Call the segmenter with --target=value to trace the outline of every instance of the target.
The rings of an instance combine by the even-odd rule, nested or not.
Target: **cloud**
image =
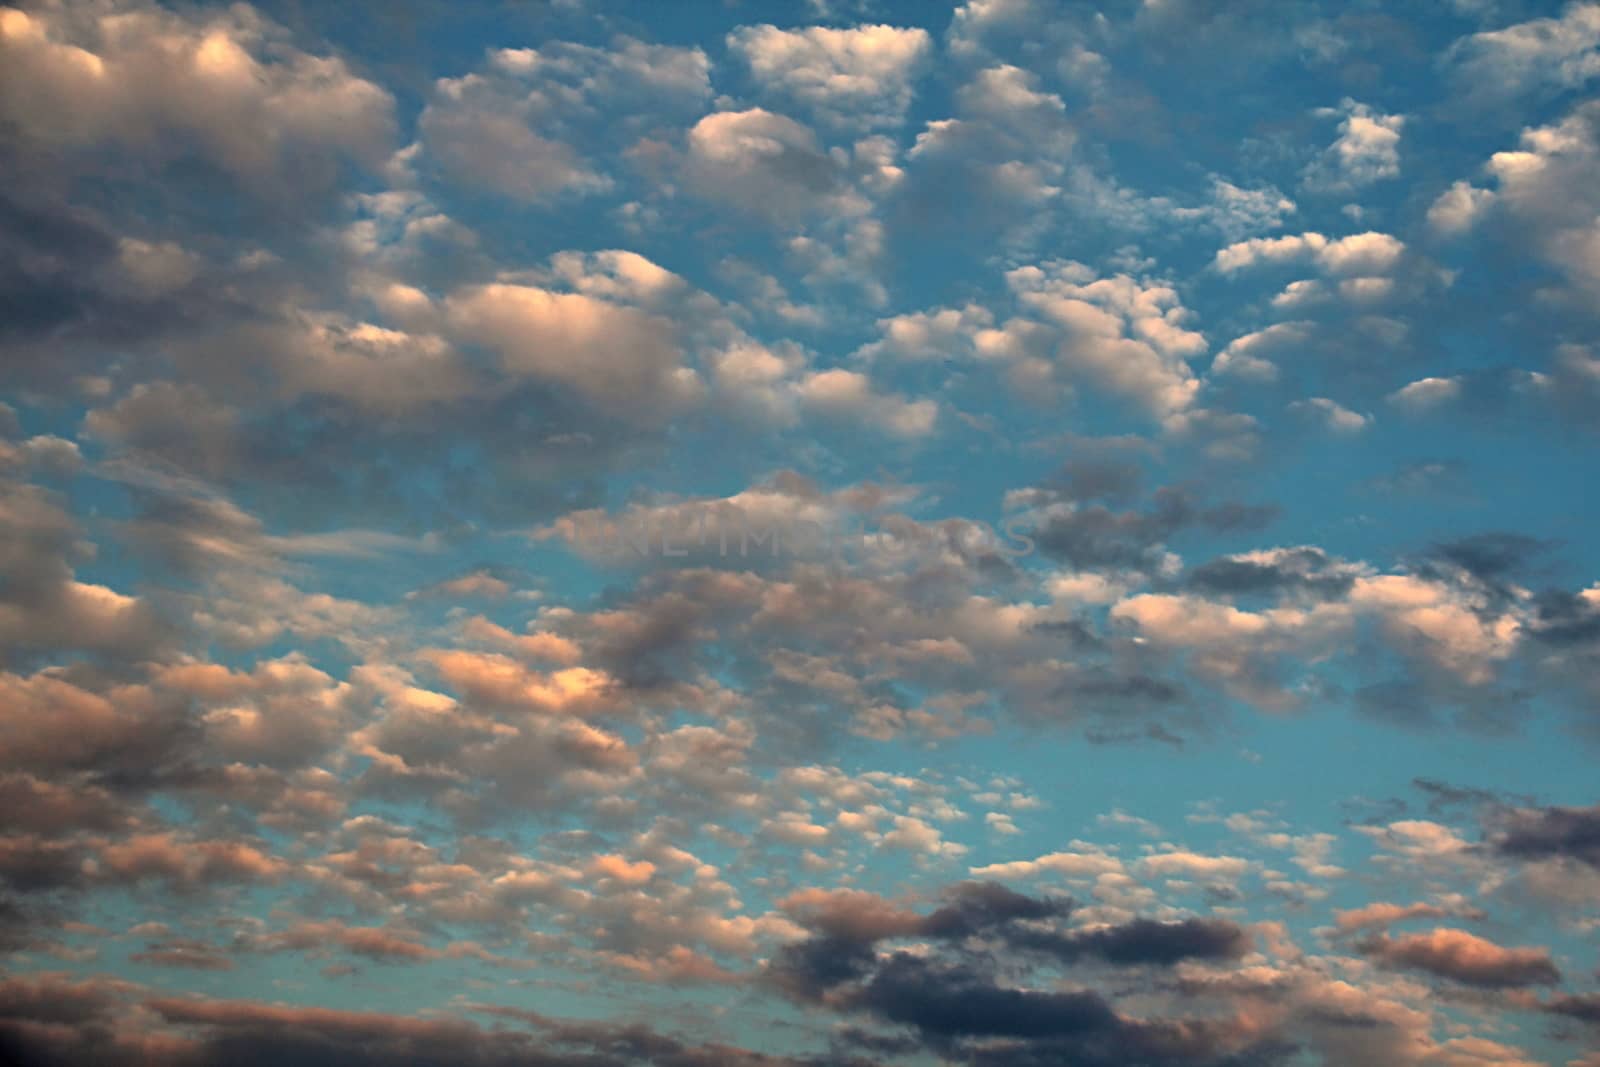
[[[812,373],[797,383],[796,392],[801,404],[808,409],[829,416],[847,416],[866,425],[880,428],[891,435],[912,438],[928,435],[936,424],[938,408],[932,400],[911,400],[898,396],[875,393],[868,378],[860,373],[838,368]]]
[[[172,635],[150,603],[102,584],[79,581],[73,564],[91,558],[94,548],[80,537],[79,529],[56,495],[41,488],[0,476],[0,534],[7,546],[0,554],[0,642],[13,657],[29,649],[38,652],[62,649],[92,650],[111,659],[152,654]]]
[[[690,183],[703,197],[726,202],[746,212],[776,221],[794,221],[823,210],[843,190],[843,177],[836,160],[822,150],[812,130],[788,117],[758,108],[718,112],[702,118],[689,130],[686,166]]]
[[[1426,934],[1409,934],[1396,937],[1382,936],[1363,942],[1361,948],[1365,955],[1388,965],[1416,969],[1469,985],[1497,989],[1556,984],[1562,977],[1544,948],[1505,948],[1461,930],[1438,928]]]
[[[610,415],[662,419],[697,393],[697,377],[684,361],[669,320],[579,293],[560,293],[533,286],[496,283],[453,293],[444,306],[450,329],[466,341],[487,346],[497,354],[506,372],[569,389],[599,410]]]
[[[1374,928],[1386,929],[1397,922],[1421,918],[1444,918],[1452,915],[1449,910],[1434,904],[1420,903],[1401,905],[1384,902],[1375,902],[1357,908],[1341,910],[1335,913],[1335,921],[1341,931],[1347,931]]]
[[[1600,869],[1600,805],[1591,808],[1559,807],[1514,809],[1499,819],[1499,829],[1493,840],[1493,847],[1501,854],[1523,860],[1570,859]]]
[[[1385,233],[1369,231],[1332,240],[1317,232],[1274,238],[1254,238],[1228,245],[1216,253],[1215,265],[1218,270],[1229,274],[1265,263],[1281,263],[1311,260],[1329,273],[1338,276],[1387,274],[1398,263],[1406,248],[1405,243]]]
[[[1324,428],[1339,434],[1359,433],[1372,423],[1372,416],[1353,411],[1326,397],[1314,397],[1291,403],[1290,410],[1297,411],[1321,423]]]
[[[1548,92],[1577,88],[1600,74],[1600,5],[1577,2],[1568,4],[1561,16],[1540,18],[1463,38],[1451,49],[1448,58],[1469,95],[1492,98],[1541,90]]]
[[[795,99],[832,125],[867,129],[900,124],[911,102],[915,78],[931,51],[931,40],[926,30],[878,25],[839,29],[815,26],[787,32],[771,25],[743,26],[728,36],[728,47],[742,58],[755,78],[768,92]]]
[[[1211,369],[1212,375],[1237,377],[1248,381],[1275,382],[1279,375],[1279,369],[1274,357],[1280,353],[1292,354],[1310,342],[1312,323],[1292,322],[1276,323],[1234,339],[1212,360]]]
[[[1227,596],[1304,594],[1316,598],[1336,599],[1348,593],[1366,568],[1336,559],[1313,545],[1258,550],[1219,558],[1192,568],[1187,575],[1187,584],[1205,592]]]
[[[1051,263],[1041,267],[1023,267],[1009,272],[1006,280],[1020,303],[1060,330],[1062,339],[1055,358],[1069,377],[1081,376],[1106,390],[1135,401],[1156,416],[1180,412],[1191,405],[1200,387],[1186,360],[1205,351],[1205,337],[1186,327],[1189,314],[1172,288],[1156,283],[1140,283],[1125,275],[1099,279],[1079,263]],[[980,343],[994,355],[1005,356],[1020,349],[1016,333],[990,330],[980,335]]]
[[[1600,104],[1591,101],[1577,104],[1564,118],[1554,124],[1523,129],[1518,149],[1496,152],[1485,167],[1497,183],[1494,205],[1517,223],[1516,240],[1562,272],[1585,295],[1600,291],[1600,229],[1593,220],[1600,199],[1588,178],[1600,156]]]
[[[928,122],[907,153],[904,179],[894,186],[889,212],[895,232],[944,234],[968,240],[975,234],[1023,245],[1049,216],[1045,213],[1062,193],[1067,164],[1079,135],[1060,96],[1043,90],[1036,74],[1012,64],[998,64],[980,69],[956,93],[954,116]],[[951,204],[962,204],[962,211],[951,212]]]
[[[1461,387],[1460,379],[1453,377],[1429,377],[1409,383],[1388,396],[1390,402],[1413,411],[1425,411],[1446,403],[1460,395]]]
[[[1493,204],[1496,195],[1490,190],[1477,188],[1465,181],[1457,181],[1434,201],[1427,212],[1427,222],[1439,233],[1446,236],[1453,236],[1469,231]]]
[[[427,145],[453,178],[523,201],[541,201],[565,192],[580,194],[604,192],[611,187],[607,178],[586,167],[575,150],[566,144],[545,138],[528,127],[527,120],[507,111],[516,106],[479,82],[443,86],[439,100],[422,118],[421,129]]]
[[[0,1060],[78,1065],[351,1064],[362,1067],[849,1067],[928,1060],[968,1067],[1282,1067],[1290,1063],[1522,1066],[1581,1057],[1595,1011],[1585,943],[1600,882],[1582,753],[1600,678],[1600,593],[1564,517],[1581,486],[1582,449],[1520,480],[1524,527],[1476,521],[1508,501],[1496,487],[1600,413],[1600,362],[1590,334],[1597,139],[1582,6],[1517,27],[1474,0],[1439,18],[1323,4],[1173,0],[1100,12],[1030,0],[971,0],[942,25],[875,26],[870,3],[828,0],[781,27],[598,15],[576,3],[403,10],[161,5],[144,0],[45,0],[0,17],[0,749]],[[1130,792],[1088,807],[1005,751],[1087,741]],[[1325,758],[1296,806],[1269,795],[1332,735],[1385,756],[1353,778]],[[1505,94],[1457,91],[1477,63],[1503,64]],[[1216,800],[1153,803],[1152,773]],[[1438,785],[1459,756],[1487,767],[1478,784]],[[379,986],[399,998],[382,1012],[337,1009]],[[1505,792],[1536,765],[1545,797]],[[526,1010],[549,1000],[581,1020]]]
[[[435,161],[452,182],[490,191],[519,202],[539,204],[603,193],[615,188],[615,178],[598,168],[590,155],[629,144],[629,135],[642,136],[656,119],[682,117],[700,105],[710,92],[709,62],[703,50],[651,44],[620,36],[609,49],[558,41],[538,48],[494,49],[482,71],[455,78],[440,78],[418,121],[423,165]]]
[[[1309,165],[1303,174],[1306,188],[1322,193],[1347,193],[1378,181],[1397,177],[1400,171],[1399,147],[1405,119],[1402,115],[1385,115],[1347,98],[1336,112],[1329,108],[1329,113],[1343,115],[1339,137],[1321,158]]]
[[[1118,874],[1123,872],[1123,863],[1115,857],[1095,852],[1056,852],[1030,860],[1005,862],[972,868],[971,872],[975,877],[1000,879],[1033,877],[1047,873],[1084,878],[1110,873]]]
[[[245,187],[284,197],[295,189],[330,185],[343,158],[375,166],[386,156],[395,133],[392,98],[386,90],[352,73],[340,58],[312,56],[286,44],[282,31],[246,7],[212,15],[201,22],[137,3],[117,3],[89,17],[73,18],[65,7],[21,11],[7,8],[0,26],[0,46],[6,54],[0,92],[7,122],[40,147],[92,148],[111,145],[158,159],[169,146],[180,154],[192,152],[233,176]],[[145,279],[158,278],[159,262],[146,253],[142,269]]]

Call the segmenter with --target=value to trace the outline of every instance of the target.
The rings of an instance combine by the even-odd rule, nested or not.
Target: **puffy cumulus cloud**
[[[385,158],[394,137],[393,101],[387,91],[353,73],[340,58],[312,56],[292,46],[283,31],[245,5],[189,18],[137,2],[82,8],[67,4],[6,11],[0,19],[0,49],[6,55],[0,90],[7,123],[36,144],[72,148],[110,147],[156,158],[194,154],[229,173],[245,185],[281,196],[306,185],[330,183],[342,158],[374,166]],[[135,270],[146,284],[167,284],[182,265],[149,246],[135,250]]]
[[[1310,342],[1313,329],[1312,322],[1289,321],[1272,324],[1260,330],[1248,333],[1234,339],[1213,359],[1210,370],[1213,375],[1236,377],[1248,381],[1273,382],[1280,374],[1277,359],[1282,355],[1292,355]]]
[[[423,152],[418,162],[436,162],[450,180],[524,202],[546,202],[562,196],[579,196],[611,190],[615,179],[598,169],[590,154],[608,147],[607,137],[622,143],[649,132],[652,122],[686,116],[709,95],[709,61],[701,49],[654,45],[623,36],[606,49],[559,41],[540,48],[492,50],[484,70],[457,78],[441,78],[417,123]]]
[[[1337,110],[1329,110],[1323,114],[1342,115],[1339,138],[1330,146],[1324,156],[1309,166],[1304,173],[1304,184],[1310,190],[1328,193],[1345,193],[1381,180],[1397,177],[1400,171],[1399,147],[1405,119],[1403,115],[1385,115],[1352,100],[1345,100]]]
[[[28,675],[0,674],[0,687],[5,693],[5,710],[0,716],[0,729],[6,738],[5,763],[13,769],[44,773],[96,772],[111,781],[159,780],[193,748],[194,730],[182,704],[165,698],[146,685],[126,684],[96,687],[86,680],[77,683],[63,672],[51,670]]]
[[[769,346],[751,337],[716,299],[644,257],[629,251],[608,250],[594,253],[559,252],[546,268],[523,272],[494,283],[454,290],[437,303],[424,297],[414,312],[421,327],[444,334],[456,346],[481,346],[495,353],[505,374],[579,397],[598,414],[652,429],[694,407],[745,427],[782,431],[808,415],[876,428],[891,437],[922,437],[934,430],[937,403],[881,391],[864,374],[843,368],[817,369],[810,353],[791,341]],[[435,401],[448,396],[437,387],[426,391]]]
[[[996,368],[1015,389],[1034,396],[1085,387],[1103,391],[1155,417],[1169,417],[1192,409],[1202,386],[1188,362],[1208,350],[1204,336],[1190,327],[1192,316],[1171,284],[1120,274],[1103,277],[1083,264],[1067,261],[1048,261],[1008,271],[1004,280],[1019,313],[1002,321],[988,307],[940,308],[882,319],[877,322],[881,337],[858,350],[857,357],[868,361],[923,362],[936,360]]]
[[[1447,928],[1438,928],[1428,933],[1377,937],[1362,943],[1362,951],[1372,958],[1388,965],[1415,969],[1469,985],[1498,989],[1536,985],[1551,985],[1560,981],[1561,975],[1545,948],[1506,948],[1462,930]]]
[[[988,54],[988,44],[1005,39],[1009,35],[1036,32],[1047,15],[1048,9],[1032,0],[970,0],[956,7],[947,35],[949,46],[953,52],[967,56]]]
[[[294,313],[280,326],[238,330],[227,339],[232,348],[249,352],[271,369],[270,386],[290,400],[303,395],[331,397],[346,401],[359,411],[381,417],[401,417],[433,405],[456,402],[475,389],[464,361],[450,344],[435,334],[416,334],[349,319],[336,313]]]
[[[1206,351],[1205,337],[1187,326],[1190,315],[1171,286],[1137,281],[1125,275],[1097,279],[1089,269],[1078,263],[1050,263],[1040,267],[1024,267],[1008,273],[1007,282],[1020,303],[1060,330],[1062,339],[1055,358],[1068,377],[1080,375],[1109,392],[1126,397],[1158,417],[1180,412],[1192,405],[1200,386],[1186,360]],[[980,342],[1004,353],[1011,339],[1002,328],[1000,337],[985,333]]]
[[[1257,563],[1214,568],[1220,587],[1204,572],[1199,582],[1234,593],[1245,592],[1258,574],[1265,580],[1257,589],[1276,592],[1275,606],[1246,611],[1227,600],[1189,594],[1141,593],[1114,604],[1111,618],[1136,626],[1146,639],[1190,653],[1192,666],[1240,698],[1278,708],[1294,707],[1304,699],[1303,681],[1287,684],[1281,674],[1291,662],[1316,663],[1334,654],[1366,625],[1376,626],[1388,648],[1405,659],[1424,679],[1463,694],[1492,687],[1521,646],[1527,608],[1515,598],[1504,605],[1474,582],[1435,579],[1412,574],[1374,574],[1357,568],[1331,572],[1321,597],[1294,596],[1295,584],[1275,578],[1269,556]]]
[[[1019,67],[1003,63],[982,69],[957,91],[954,117],[930,121],[908,151],[905,179],[896,189],[892,211],[897,227],[968,234],[973,229],[1011,241],[1025,240],[1046,217],[1043,212],[1060,196],[1077,133],[1059,96],[1041,89],[1038,76]]]
[[[310,764],[344,739],[360,702],[351,684],[339,682],[295,655],[283,659],[257,663],[249,673],[235,672],[214,664],[170,664],[157,669],[153,681],[162,688],[204,702],[208,708],[201,717],[207,741],[225,760],[290,768]]]
[[[1251,234],[1280,228],[1286,215],[1294,213],[1297,209],[1296,203],[1274,187],[1243,188],[1214,175],[1209,203],[1201,207],[1175,209],[1174,213],[1178,219],[1200,218],[1216,228],[1226,239],[1235,240]]]
[[[131,883],[153,880],[161,881],[178,890],[186,890],[218,882],[270,882],[281,878],[291,869],[289,863],[258,846],[243,841],[197,840],[188,835],[161,832],[135,835],[100,847],[86,865],[86,871],[92,879]]]
[[[795,223],[837,207],[853,207],[852,214],[862,213],[846,183],[846,173],[838,158],[822,149],[813,130],[788,117],[759,108],[716,112],[701,119],[687,132],[686,176],[700,196],[729,204],[745,212],[778,223]]]
[[[876,324],[882,338],[862,347],[855,355],[864,360],[930,361],[941,362],[961,356],[972,358],[972,342],[977,332],[993,325],[994,315],[982,305],[969,304],[961,308],[937,308],[879,319]]]
[[[1520,610],[1514,603],[1497,612],[1479,589],[1405,575],[1380,575],[1356,580],[1349,601],[1357,610],[1375,611],[1396,646],[1471,686],[1485,684],[1493,678],[1496,667],[1515,652],[1523,627]]]
[[[488,705],[505,706],[552,715],[592,715],[612,707],[608,694],[617,684],[602,672],[580,667],[564,668],[548,674],[532,671],[507,656],[469,652],[462,650],[433,650],[428,656],[445,681],[472,700]]]
[[[1490,98],[1543,90],[1550,92],[1578,88],[1600,74],[1600,5],[1578,2],[1568,4],[1560,17],[1545,17],[1467,36],[1451,49],[1450,57],[1466,90],[1472,97]]]
[[[1432,203],[1427,213],[1427,221],[1434,230],[1446,236],[1453,236],[1469,231],[1493,204],[1495,197],[1493,191],[1478,188],[1465,181],[1456,181]]]
[[[1341,277],[1382,275],[1393,270],[1406,250],[1405,243],[1388,234],[1370,231],[1332,240],[1317,232],[1274,238],[1255,238],[1231,244],[1218,251],[1214,263],[1219,271],[1228,274],[1260,265],[1311,261],[1330,274]]]
[[[421,127],[426,145],[454,180],[481,186],[508,197],[525,201],[541,201],[565,192],[594,193],[610,189],[609,180],[586,167],[576,151],[567,144],[541,136],[515,110],[518,102],[500,93],[497,87],[483,81],[462,79],[443,84]]]
[[[812,372],[796,384],[796,392],[802,407],[829,417],[844,417],[895,436],[912,438],[925,436],[933,430],[938,412],[937,403],[927,399],[912,400],[898,395],[876,392],[869,378],[860,373],[840,368]]]
[[[1600,157],[1600,104],[1590,101],[1578,104],[1556,124],[1524,128],[1518,148],[1492,154],[1485,168],[1497,183],[1492,204],[1516,225],[1515,239],[1564,274],[1586,300],[1600,290],[1600,228],[1593,220],[1600,203],[1592,177]]]
[[[671,320],[580,293],[563,293],[529,285],[497,283],[460,290],[445,301],[444,314],[451,330],[465,341],[491,348],[508,374],[529,377],[571,391],[601,411],[614,416],[660,419],[695,396],[699,382],[693,369],[685,366]]]
[[[770,347],[749,338],[741,338],[706,355],[711,384],[718,400],[725,403],[731,416],[777,427],[787,427],[795,424],[799,417],[796,388],[800,376],[809,363],[807,353],[793,345]]]
[[[356,785],[370,795],[400,795],[432,800],[461,820],[483,823],[517,808],[575,807],[616,791],[636,774],[639,756],[623,736],[585,717],[607,718],[625,709],[602,673],[581,668],[565,668],[545,675],[504,656],[455,650],[433,653],[439,675],[461,698],[417,686],[402,672],[371,672],[364,679],[379,696],[379,710],[369,723],[350,735],[349,749],[371,761]]]
[[[728,47],[743,59],[755,79],[769,92],[795,99],[832,125],[863,128],[899,125],[912,99],[914,83],[931,50],[931,40],[926,30],[869,24],[844,30],[817,26],[785,31],[771,25],[743,26],[728,36]]]

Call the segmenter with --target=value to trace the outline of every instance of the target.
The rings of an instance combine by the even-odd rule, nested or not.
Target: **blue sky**
[[[1600,5],[1458,0],[1415,10],[1374,3],[792,3],[171,4],[46,0],[0,10],[0,909],[0,1053],[25,1064],[702,1065],[1600,1066],[1600,807],[1594,794],[1600,625],[1592,453],[1600,396]]]

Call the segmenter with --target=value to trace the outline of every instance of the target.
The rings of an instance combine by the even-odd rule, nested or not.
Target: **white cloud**
[[[846,416],[877,427],[894,436],[921,437],[931,432],[937,419],[938,408],[935,402],[926,399],[912,400],[896,395],[876,392],[867,376],[856,372],[835,368],[809,374],[797,384],[797,391],[801,404],[809,410],[832,416]]]
[[[1190,315],[1171,286],[1137,281],[1125,274],[1102,279],[1078,263],[1051,263],[1009,271],[1006,280],[1020,303],[1060,330],[1061,339],[1054,359],[1071,378],[1081,376],[1110,391],[1133,399],[1155,415],[1170,415],[1191,406],[1200,386],[1186,360],[1207,350],[1204,336],[1186,327]],[[979,335],[992,343],[994,330]]]
[[[814,26],[789,32],[770,25],[741,27],[728,36],[728,46],[748,63],[753,76],[773,93],[797,100],[830,125],[858,128],[898,126],[911,102],[915,77],[931,50],[931,41],[925,29],[905,29],[884,25],[862,26],[850,30]]]
[[[794,221],[822,211],[838,198],[843,176],[838,162],[819,147],[814,131],[792,119],[758,108],[741,111],[724,111],[708,115],[695,124],[688,134],[687,176],[696,191],[709,200],[728,203],[744,211],[776,221]]]
[[[1388,234],[1370,231],[1332,240],[1317,232],[1273,238],[1256,238],[1233,243],[1218,251],[1214,260],[1216,268],[1224,273],[1232,273],[1266,263],[1315,262],[1327,272],[1336,275],[1372,275],[1386,273],[1395,267],[1406,250],[1405,243]]]
[[[1466,181],[1457,181],[1434,201],[1427,212],[1427,219],[1431,227],[1440,234],[1451,236],[1469,231],[1494,202],[1495,194],[1490,190],[1476,188]]]
[[[1405,118],[1399,114],[1380,114],[1365,105],[1346,99],[1337,110],[1330,110],[1328,114],[1341,114],[1340,135],[1323,156],[1308,166],[1305,172],[1305,183],[1308,188],[1324,192],[1347,192],[1381,180],[1398,176],[1400,169],[1399,145]]]
[[[1471,94],[1510,95],[1540,88],[1573,89],[1600,75],[1600,4],[1572,3],[1559,18],[1539,18],[1498,30],[1475,34],[1458,42],[1451,53]]]
[[[1211,373],[1215,375],[1232,376],[1247,380],[1269,382],[1277,379],[1279,370],[1272,357],[1283,351],[1290,351],[1309,342],[1312,323],[1293,321],[1269,325],[1264,329],[1246,334],[1233,340],[1212,362]]]
[[[461,289],[445,300],[445,319],[453,334],[496,351],[506,371],[571,388],[601,410],[615,414],[664,418],[697,394],[697,376],[683,364],[672,321],[580,293],[560,293],[533,286],[497,283]]]
[[[1462,382],[1458,377],[1427,377],[1410,383],[1389,395],[1388,399],[1391,403],[1416,411],[1432,409],[1457,398],[1461,394]]]

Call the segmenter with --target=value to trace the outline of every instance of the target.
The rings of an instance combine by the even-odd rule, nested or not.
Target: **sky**
[[[623,3],[605,0],[209,4],[40,0],[0,10],[0,1060],[32,1067],[1316,1067],[1600,1067],[1600,497],[1590,494],[1600,407],[1600,3],[1143,0],[1099,6],[1038,0]]]

